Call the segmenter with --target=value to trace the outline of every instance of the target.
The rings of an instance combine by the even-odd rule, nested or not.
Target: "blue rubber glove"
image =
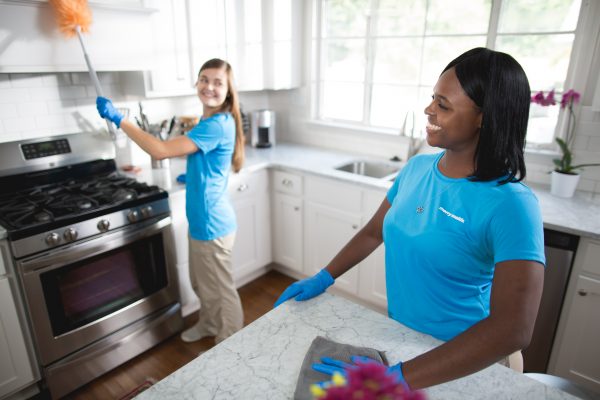
[[[119,129],[120,123],[124,116],[116,109],[112,103],[112,101],[106,98],[102,97],[97,97],[96,102],[97,109],[101,117],[108,119],[114,123]]]
[[[186,182],[186,174],[184,173],[185,174],[181,174],[176,177],[176,180],[177,182],[185,184]]]
[[[350,369],[355,368],[357,362],[363,363],[367,363],[371,362],[374,363],[378,362],[367,357],[359,356],[351,356],[352,364],[337,359],[326,357],[321,358],[322,364],[316,363],[312,364],[312,369],[319,372],[329,375],[332,375],[336,372],[340,373],[342,376],[347,377],[347,370]],[[394,375],[399,382],[407,386],[402,370],[402,362],[387,368],[389,374]]]
[[[322,269],[321,271],[312,277],[296,282],[286,288],[275,303],[275,307],[288,300],[293,297],[294,297],[296,301],[302,301],[310,299],[323,293],[330,286],[334,283],[334,279],[326,269]]]

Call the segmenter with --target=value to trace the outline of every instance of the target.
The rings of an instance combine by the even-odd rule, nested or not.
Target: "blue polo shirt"
[[[442,340],[449,340],[488,316],[490,311],[490,297],[495,264],[510,260],[530,260],[545,264],[542,218],[537,199],[530,189],[522,183],[473,182],[465,178],[455,179],[444,176],[438,169],[438,163],[443,153],[415,156],[403,169],[388,192],[387,198],[391,206],[384,219],[383,232],[386,255],[386,278],[389,316],[414,329]]]
[[[227,193],[228,181],[235,144],[235,135],[236,129],[234,119],[230,113],[219,113],[202,120],[186,135],[196,144],[199,150],[187,156],[186,185],[186,213],[189,224],[189,231],[192,238],[198,240],[213,240],[227,235],[235,231],[237,227],[235,214]]]

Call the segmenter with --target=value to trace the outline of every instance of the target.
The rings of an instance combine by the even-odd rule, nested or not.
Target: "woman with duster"
[[[191,284],[201,303],[198,322],[180,335],[184,342],[192,342],[213,335],[217,344],[243,327],[243,312],[239,296],[233,282],[231,263],[231,255],[237,227],[234,211],[227,195],[229,172],[231,168],[237,173],[241,168],[244,158],[244,140],[237,92],[234,86],[231,65],[224,60],[211,59],[201,67],[196,85],[198,96],[203,106],[203,113],[200,122],[186,135],[163,141],[144,131],[121,115],[108,98],[97,97],[97,109],[101,116],[110,120],[154,159],[162,159],[187,155],[186,188],[186,213],[189,224],[189,261]]]

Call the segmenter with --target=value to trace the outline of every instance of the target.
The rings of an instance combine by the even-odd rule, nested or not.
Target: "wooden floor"
[[[192,343],[185,343],[180,339],[178,334],[171,338],[66,396],[65,399],[119,399],[129,393],[148,378],[160,380],[197,357],[201,353],[214,346],[214,338],[208,338]],[[244,312],[246,326],[272,309],[274,303],[283,290],[295,280],[275,271],[272,271],[239,289]],[[197,318],[196,313],[185,318],[185,328],[194,324]]]

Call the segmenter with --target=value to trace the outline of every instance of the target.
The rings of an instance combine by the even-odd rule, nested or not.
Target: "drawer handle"
[[[247,184],[241,184],[237,189],[238,192],[242,192],[246,191],[249,187]]]
[[[578,289],[578,294],[581,296],[586,296],[588,294],[586,290],[582,289],[580,289],[579,291]]]
[[[300,209],[300,207],[296,206],[294,208],[295,211],[299,211]]]
[[[285,177],[282,181],[282,185],[286,186],[287,187],[293,187],[293,182],[290,180],[286,178]]]

